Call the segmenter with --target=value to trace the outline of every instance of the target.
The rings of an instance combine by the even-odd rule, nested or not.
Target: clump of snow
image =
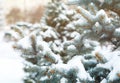
[[[67,51],[68,55],[72,56],[76,54],[77,52],[78,54],[78,51],[76,47],[73,45],[71,45],[67,47]]]
[[[98,23],[100,22],[96,22],[94,26],[93,25],[92,30],[98,34],[102,31],[103,27]]]
[[[94,17],[102,23],[105,24],[109,24],[110,22],[110,20],[104,10],[100,10],[96,15],[96,17]]]
[[[115,37],[120,37],[120,28],[119,28],[115,29],[115,30],[113,34]]]

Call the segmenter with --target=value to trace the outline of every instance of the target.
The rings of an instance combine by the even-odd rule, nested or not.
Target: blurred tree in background
[[[39,5],[36,7],[32,7],[34,8],[29,10],[23,11],[19,8],[16,7],[12,8],[6,16],[7,24],[13,24],[17,22],[24,21],[32,23],[35,23],[40,21],[40,19],[42,16],[44,12],[44,6],[43,5]],[[25,13],[26,11],[26,15]]]
[[[24,20],[24,16],[22,15],[22,11],[18,8],[12,8],[8,14],[6,15],[7,23],[9,24],[13,24],[17,22],[22,21]]]

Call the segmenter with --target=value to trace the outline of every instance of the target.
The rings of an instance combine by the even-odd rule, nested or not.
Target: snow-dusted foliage
[[[27,73],[25,80],[26,83],[120,83],[120,53],[119,49],[120,43],[120,19],[118,14],[117,16],[117,12],[105,10],[96,7],[95,3],[88,2],[90,3],[85,8],[81,6],[76,7],[73,9],[71,9],[66,5],[58,0],[52,0],[52,2],[48,4],[46,11],[43,17],[40,22],[41,23],[36,24],[18,23],[12,26],[11,25],[11,30],[5,34],[5,37],[14,41],[14,43],[13,47],[18,50],[20,51],[21,55],[25,60],[25,67],[24,69]]]

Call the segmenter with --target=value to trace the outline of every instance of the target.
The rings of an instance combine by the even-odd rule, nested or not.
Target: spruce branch
[[[94,23],[94,16],[92,15],[86,10],[79,6],[77,10],[76,11],[82,15],[85,19],[87,19],[88,22],[92,24]]]
[[[101,63],[106,63],[107,61],[103,55],[101,53],[97,52],[96,51],[95,56],[98,62],[99,61]]]
[[[33,49],[34,55],[38,54],[37,53],[36,46],[36,36],[35,35],[31,35],[30,40],[31,38],[31,45]]]

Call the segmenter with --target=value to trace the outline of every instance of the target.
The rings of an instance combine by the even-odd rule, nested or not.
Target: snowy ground
[[[0,83],[23,83],[22,80],[23,76],[24,78],[24,73],[22,69],[23,67],[22,60],[18,55],[16,52],[15,53],[11,46],[11,43],[7,43],[3,41],[3,32],[0,32]]]

